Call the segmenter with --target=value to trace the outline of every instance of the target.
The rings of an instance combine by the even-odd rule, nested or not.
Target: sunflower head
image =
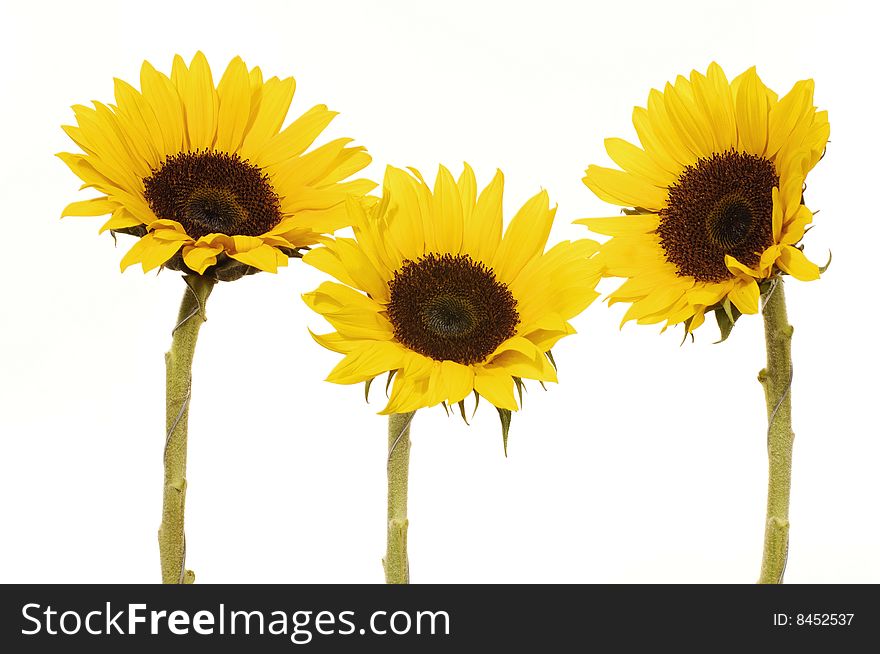
[[[349,147],[350,139],[339,139],[306,152],[336,114],[319,104],[282,129],[295,89],[294,78],[264,80],[260,68],[249,69],[240,58],[232,59],[216,87],[205,56],[199,51],[188,68],[180,56],[175,57],[170,78],[143,62],[139,91],[120,79],[115,80],[115,105],[73,106],[77,124],[63,129],[83,151],[58,155],[87,186],[102,195],[68,205],[61,216],[111,216],[100,230],[134,235],[139,239],[123,258],[121,268],[140,262],[145,272],[160,266],[228,281],[259,270],[274,272],[309,246],[326,241],[326,235],[348,223],[344,202],[347,195],[362,196],[376,185],[368,180],[344,180],[371,162],[363,147]]]
[[[568,322],[595,299],[598,270],[591,258],[598,246],[593,240],[562,242],[544,252],[555,212],[544,190],[532,198],[518,211],[502,236],[503,177],[501,172],[478,194],[473,170],[467,164],[457,182],[442,165],[432,189],[415,169],[410,173],[389,166],[386,172],[381,200],[370,207],[352,198],[347,203],[356,238],[339,238],[306,254],[303,260],[337,279],[304,296],[306,303],[328,321],[336,331],[314,337],[322,346],[345,355],[327,379],[344,385],[370,381],[385,372],[394,378],[389,400],[381,414],[403,413],[439,404],[458,405],[464,417],[464,399],[471,394],[489,401],[501,411],[503,426],[518,405],[513,389],[521,390],[522,379],[556,382],[556,373],[550,350],[556,342],[575,331]]]
[[[702,324],[707,311],[714,311],[725,339],[738,315],[758,312],[759,298],[782,273],[803,280],[818,279],[821,270],[806,258],[799,244],[813,216],[803,201],[805,177],[822,156],[829,136],[828,113],[813,106],[813,80],[799,81],[782,99],[764,85],[752,67],[729,83],[722,69],[713,62],[705,75],[696,71],[650,93],[646,108],[636,107],[632,116],[640,146],[615,138],[605,140],[607,153],[620,169],[589,165],[583,182],[603,200],[624,207],[625,216],[579,220],[595,232],[611,236],[599,253],[604,276],[629,278],[610,297],[610,302],[631,302],[623,322],[684,324],[688,334]]]

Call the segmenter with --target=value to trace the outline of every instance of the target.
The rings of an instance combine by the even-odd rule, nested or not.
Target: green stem
[[[767,356],[767,367],[759,373],[759,380],[764,387],[768,417],[768,432],[767,437],[769,468],[769,478],[763,559],[758,583],[771,584],[782,583],[788,553],[789,539],[789,509],[791,482],[792,454],[794,435],[792,430],[791,399],[792,366],[791,351],[792,326],[788,323],[782,279],[777,279],[764,302],[763,310]]]
[[[407,513],[408,475],[411,444],[409,436],[411,423],[415,412],[390,415],[388,425],[389,449],[387,464],[388,488],[387,513],[387,548],[383,563],[387,584],[409,584],[409,565],[407,553],[407,534],[408,524]]]
[[[164,485],[162,519],[158,534],[163,584],[193,583],[195,576],[193,572],[185,568],[186,544],[184,530],[184,516],[186,488],[187,431],[188,411],[191,393],[191,369],[199,329],[205,320],[205,304],[215,283],[212,279],[197,275],[188,275],[183,278],[187,286],[184,293],[177,324],[172,333],[172,347],[165,355],[166,371],[166,439],[164,455]]]

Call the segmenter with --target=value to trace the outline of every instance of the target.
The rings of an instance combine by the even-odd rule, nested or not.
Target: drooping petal
[[[514,411],[519,409],[514,396],[513,383],[511,375],[502,369],[491,369],[481,368],[475,370],[474,387],[477,393],[498,408]]]
[[[818,266],[809,260],[800,249],[787,245],[782,247],[779,257],[776,262],[780,269],[802,281],[812,281],[820,278],[820,272]]]
[[[760,293],[757,282],[753,279],[747,280],[743,279],[737,283],[733,287],[729,294],[729,298],[741,313],[746,314],[753,314],[758,313]]]
[[[201,246],[185,246],[183,252],[183,258],[186,265],[198,274],[203,274],[207,267],[215,264],[217,260],[217,255],[223,251],[223,247]]]
[[[334,368],[327,377],[327,381],[339,384],[352,384],[365,381],[385,372],[396,370],[403,366],[406,354],[404,349],[397,343],[390,341],[365,341],[353,349]]]

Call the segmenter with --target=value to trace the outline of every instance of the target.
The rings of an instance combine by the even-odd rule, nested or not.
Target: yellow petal
[[[138,218],[129,213],[123,207],[117,207],[110,219],[101,227],[99,233],[109,230],[115,230],[138,226],[143,224]]]
[[[119,205],[105,197],[100,197],[74,202],[66,206],[62,212],[61,217],[74,216],[97,216],[112,213]]]
[[[383,307],[374,301],[351,288],[331,282],[324,282],[314,292],[303,294],[303,300],[311,309],[323,315],[341,335],[351,338],[379,340],[391,340],[393,336],[393,328],[390,322],[382,315]]]
[[[513,381],[510,375],[503,370],[479,368],[475,370],[474,388],[478,394],[498,408],[514,411],[518,409],[513,390]]]
[[[802,251],[797,248],[785,245],[781,249],[780,255],[776,262],[780,269],[798,279],[802,281],[812,281],[820,278],[820,272],[818,266],[814,263],[808,260]]]
[[[713,154],[714,137],[703,115],[694,104],[693,93],[688,80],[679,75],[674,86],[667,82],[664,91],[664,105],[669,120],[682,142],[686,144],[689,150],[698,157],[704,157]]]
[[[145,61],[141,69],[141,87],[145,101],[153,111],[161,128],[161,134],[164,145],[163,151],[167,155],[179,152],[184,145],[185,127],[183,106],[178,91],[169,78],[155,70],[151,64]]]
[[[660,314],[672,308],[685,294],[692,286],[694,282],[692,278],[680,278],[679,282],[671,285],[658,287],[644,298],[633,303],[624,315],[621,325],[630,320],[640,320],[650,315]],[[663,318],[658,315],[658,321]]]
[[[578,219],[573,223],[586,225],[590,230],[596,233],[611,236],[623,236],[631,234],[643,234],[655,231],[659,225],[659,215],[651,213],[603,218],[590,218]]]
[[[598,261],[590,258],[599,246],[596,242],[588,239],[572,242],[564,241],[527,263],[514,281],[510,283],[510,289],[517,301],[523,330],[546,313],[555,313],[567,320],[582,312],[599,294],[594,290],[601,273]]]
[[[388,282],[353,239],[337,238],[334,242],[333,247],[348,276],[353,280],[354,286],[365,291],[372,297],[378,301],[386,303],[389,299]]]
[[[617,138],[607,138],[605,142],[605,148],[612,160],[624,170],[639,176],[653,185],[664,189],[676,180],[669,173],[660,166],[642,149],[624,140]]]
[[[303,256],[303,262],[316,268],[319,270],[332,276],[344,284],[353,287],[357,286],[353,279],[348,273],[344,264],[335,250],[332,245],[329,246],[316,248],[309,251]]]
[[[55,155],[64,162],[72,172],[80,178],[85,183],[82,188],[95,188],[103,193],[112,193],[111,188],[115,191],[120,191],[118,183],[114,183],[94,167],[88,160],[87,155],[79,155],[71,153],[60,152]]]
[[[782,233],[783,211],[779,195],[779,191],[778,187],[772,187],[772,230],[774,241],[778,243],[780,241]]]
[[[806,206],[800,205],[792,219],[784,225],[780,243],[788,245],[793,245],[797,243],[802,239],[805,232],[806,226],[812,222],[813,214]]]
[[[99,115],[98,111],[77,104],[73,108],[80,128],[65,126],[61,127],[81,148],[89,154],[89,163],[101,174],[117,186],[129,192],[140,193],[143,188],[142,178],[149,173],[149,168],[143,160],[133,158],[124,143],[120,140],[116,125],[108,123],[106,114]]]
[[[712,115],[712,120],[718,142],[719,151],[723,151],[737,146],[737,131],[735,110],[731,88],[725,74],[722,69],[717,63],[713,62],[707,69],[706,79],[714,90],[717,102],[714,106],[715,111]]]
[[[474,259],[486,263],[491,262],[501,241],[503,223],[502,202],[504,183],[504,178],[501,171],[497,170],[491,182],[481,191],[475,205],[472,218],[465,226],[463,241],[463,250],[471,254]]]
[[[244,251],[230,252],[229,256],[241,262],[267,272],[276,273],[279,266],[283,266],[287,264],[287,256],[274,247],[266,244],[262,244],[257,247]]]
[[[811,152],[810,168],[814,167],[824,153],[826,146],[830,136],[830,128],[827,111],[817,111],[814,116],[812,124],[808,130],[803,144],[810,148]]]
[[[390,279],[390,272],[400,267],[403,257],[388,237],[387,230],[387,212],[390,199],[385,193],[380,200],[373,204],[372,199],[349,197],[345,204],[349,224],[351,224],[356,237],[363,249],[365,254],[374,265],[384,279]]]
[[[699,155],[685,143],[667,112],[663,94],[656,89],[652,89],[649,93],[647,108],[647,117],[654,134],[664,150],[681,166],[686,166],[695,162]]]
[[[733,303],[742,314],[753,314],[758,313],[760,293],[757,282],[753,279],[747,280],[740,278],[734,285],[728,296]]]
[[[564,330],[553,331],[551,330],[536,330],[529,332],[526,336],[529,340],[533,342],[537,347],[545,352],[550,352],[562,338],[577,333],[573,326],[566,322]]]
[[[530,358],[539,353],[534,343],[521,336],[515,336],[505,340],[487,357],[487,361],[491,362],[495,358],[506,352],[518,352],[525,355]]]
[[[428,389],[431,369],[437,363],[414,353],[408,353],[403,368],[394,378],[394,383],[389,401],[380,414],[402,413],[412,411],[429,406]]]
[[[732,106],[729,95],[729,86],[724,81],[724,86],[719,88],[710,78],[693,71],[690,78],[696,106],[704,117],[712,135],[713,151],[721,152],[736,146],[736,132],[732,117]],[[712,67],[718,64],[711,64],[710,71]]]
[[[326,381],[339,384],[353,384],[365,381],[385,372],[399,369],[404,363],[405,351],[398,343],[389,341],[366,341],[347,354],[340,363],[336,365],[327,377]]]
[[[697,307],[687,329],[688,333],[691,333],[704,323],[705,319],[705,307]]]
[[[732,287],[732,282],[712,283],[707,283],[699,282],[686,292],[687,298],[690,305],[695,306],[699,305],[706,306],[712,306],[722,301]]]
[[[256,115],[243,141],[241,152],[243,157],[250,159],[254,158],[279,131],[286,116],[294,94],[295,82],[293,78],[288,78],[283,80],[273,77],[267,81],[263,89]]]
[[[390,242],[389,255],[398,252],[406,259],[415,260],[424,254],[428,246],[425,230],[428,225],[433,229],[430,219],[430,194],[427,192],[427,201],[423,203],[423,184],[401,169],[387,166],[383,182],[383,197],[387,202],[387,212],[380,212],[387,222],[386,239]],[[433,234],[431,238],[433,244]]]
[[[333,332],[323,335],[319,335],[309,330],[309,333],[316,342],[327,349],[336,352],[346,354],[353,350],[367,341],[348,339],[337,332]]]
[[[217,87],[219,105],[217,123],[217,135],[215,147],[220,150],[231,152],[237,151],[242,142],[245,130],[250,117],[251,103],[250,74],[246,66],[240,57],[235,57],[229,64]]]
[[[621,206],[641,208],[651,211],[655,211],[664,207],[666,203],[667,191],[651,184],[640,177],[623,171],[591,165],[587,169],[583,182],[601,199],[607,202]]]
[[[745,276],[757,278],[761,278],[762,276],[761,271],[753,268],[751,268],[740,262],[734,257],[730,255],[725,255],[725,265],[730,271],[741,276]]]
[[[463,226],[463,219],[462,202],[457,184],[448,169],[441,165],[436,178],[433,196],[433,210],[431,218],[435,229],[435,238],[438,251],[443,253],[458,254],[461,250]]]
[[[132,247],[128,250],[121,260],[120,265],[121,271],[125,271],[129,266],[141,261],[147,250],[152,248],[155,244],[152,234],[147,234],[134,243]]]
[[[183,251],[183,255],[184,263],[191,269],[199,274],[203,274],[208,267],[215,264],[217,259],[217,255],[223,251],[223,247],[200,246],[186,246]]]
[[[655,163],[666,171],[672,179],[676,179],[684,168],[684,164],[679,163],[655,132],[647,110],[641,107],[637,107],[633,109],[632,120],[641,144],[647,154]]]
[[[324,186],[338,182],[360,171],[372,162],[372,157],[368,154],[363,146],[357,146],[353,147],[347,147],[342,150],[324,173],[315,179],[312,183],[318,186]]]
[[[197,52],[191,63],[182,94],[184,105],[186,109],[186,122],[190,148],[194,151],[212,147],[217,131],[217,121],[219,110],[219,101],[207,60],[202,52]]]
[[[262,151],[258,155],[262,165],[267,166],[278,163],[301,154],[307,149],[339,112],[329,111],[326,105],[316,105],[271,139]]]
[[[181,55],[176,54],[173,59],[172,65],[171,80],[180,93],[182,94],[188,79],[188,69]]]
[[[457,181],[457,184],[461,200],[463,220],[466,228],[467,224],[469,223],[475,207],[477,191],[477,185],[474,171],[465,161],[462,173]]]
[[[506,351],[495,358],[485,366],[489,369],[499,369],[511,375],[525,379],[532,379],[545,382],[557,382],[556,372],[545,355],[540,352],[533,356],[528,356],[518,351]]]
[[[121,131],[134,155],[146,162],[150,169],[158,167],[162,152],[163,143],[160,130],[154,114],[150,108],[146,105],[138,92],[128,84],[114,77],[114,93],[116,100],[115,114]]]
[[[193,241],[182,229],[176,229],[173,227],[168,227],[157,224],[164,221],[155,221],[148,226],[155,240],[164,242],[187,241]]]
[[[769,114],[768,144],[766,152],[767,157],[771,157],[779,151],[796,129],[799,122],[812,119],[814,84],[813,80],[803,80],[796,83],[788,94],[780,98],[779,102],[770,109]]]
[[[469,395],[474,389],[474,372],[472,368],[452,361],[440,361],[433,369],[429,381],[428,391],[429,401],[432,405],[442,402],[453,405],[461,401]]]
[[[499,280],[509,283],[513,281],[523,267],[534,257],[542,253],[548,239],[556,209],[549,209],[549,196],[546,191],[541,191],[529,200],[512,219],[496,252],[491,266]]]
[[[184,245],[184,241],[162,241],[154,238],[150,247],[146,248],[140,258],[142,268],[145,273],[163,264],[175,254]]]
[[[768,118],[769,112],[768,91],[758,76],[754,66],[736,78],[733,83],[735,107],[739,140],[745,151],[753,155],[764,156],[767,147],[768,133]]]

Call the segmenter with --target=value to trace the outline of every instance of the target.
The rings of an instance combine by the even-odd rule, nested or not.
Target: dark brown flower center
[[[395,273],[389,284],[391,298],[387,309],[397,340],[411,350],[436,360],[448,360],[467,365],[483,362],[502,342],[514,335],[519,319],[515,299],[506,284],[498,281],[493,271],[480,262],[473,261],[468,255],[428,254],[416,261],[407,261]]]
[[[669,190],[666,207],[660,211],[660,222],[657,231],[667,260],[675,265],[680,276],[692,276],[700,282],[718,282],[733,277],[725,264],[725,255],[731,255],[747,266],[757,266],[761,253],[773,243],[772,226],[772,189],[780,183],[773,162],[761,157],[729,150],[700,160],[685,169]]]
[[[148,177],[144,178],[144,195],[152,211],[158,218],[174,220],[180,223],[192,239],[213,233],[236,235],[258,236],[267,232],[279,223],[282,217],[280,199],[271,184],[268,175],[259,168],[242,159],[236,154],[210,151],[180,153],[170,157]]]

